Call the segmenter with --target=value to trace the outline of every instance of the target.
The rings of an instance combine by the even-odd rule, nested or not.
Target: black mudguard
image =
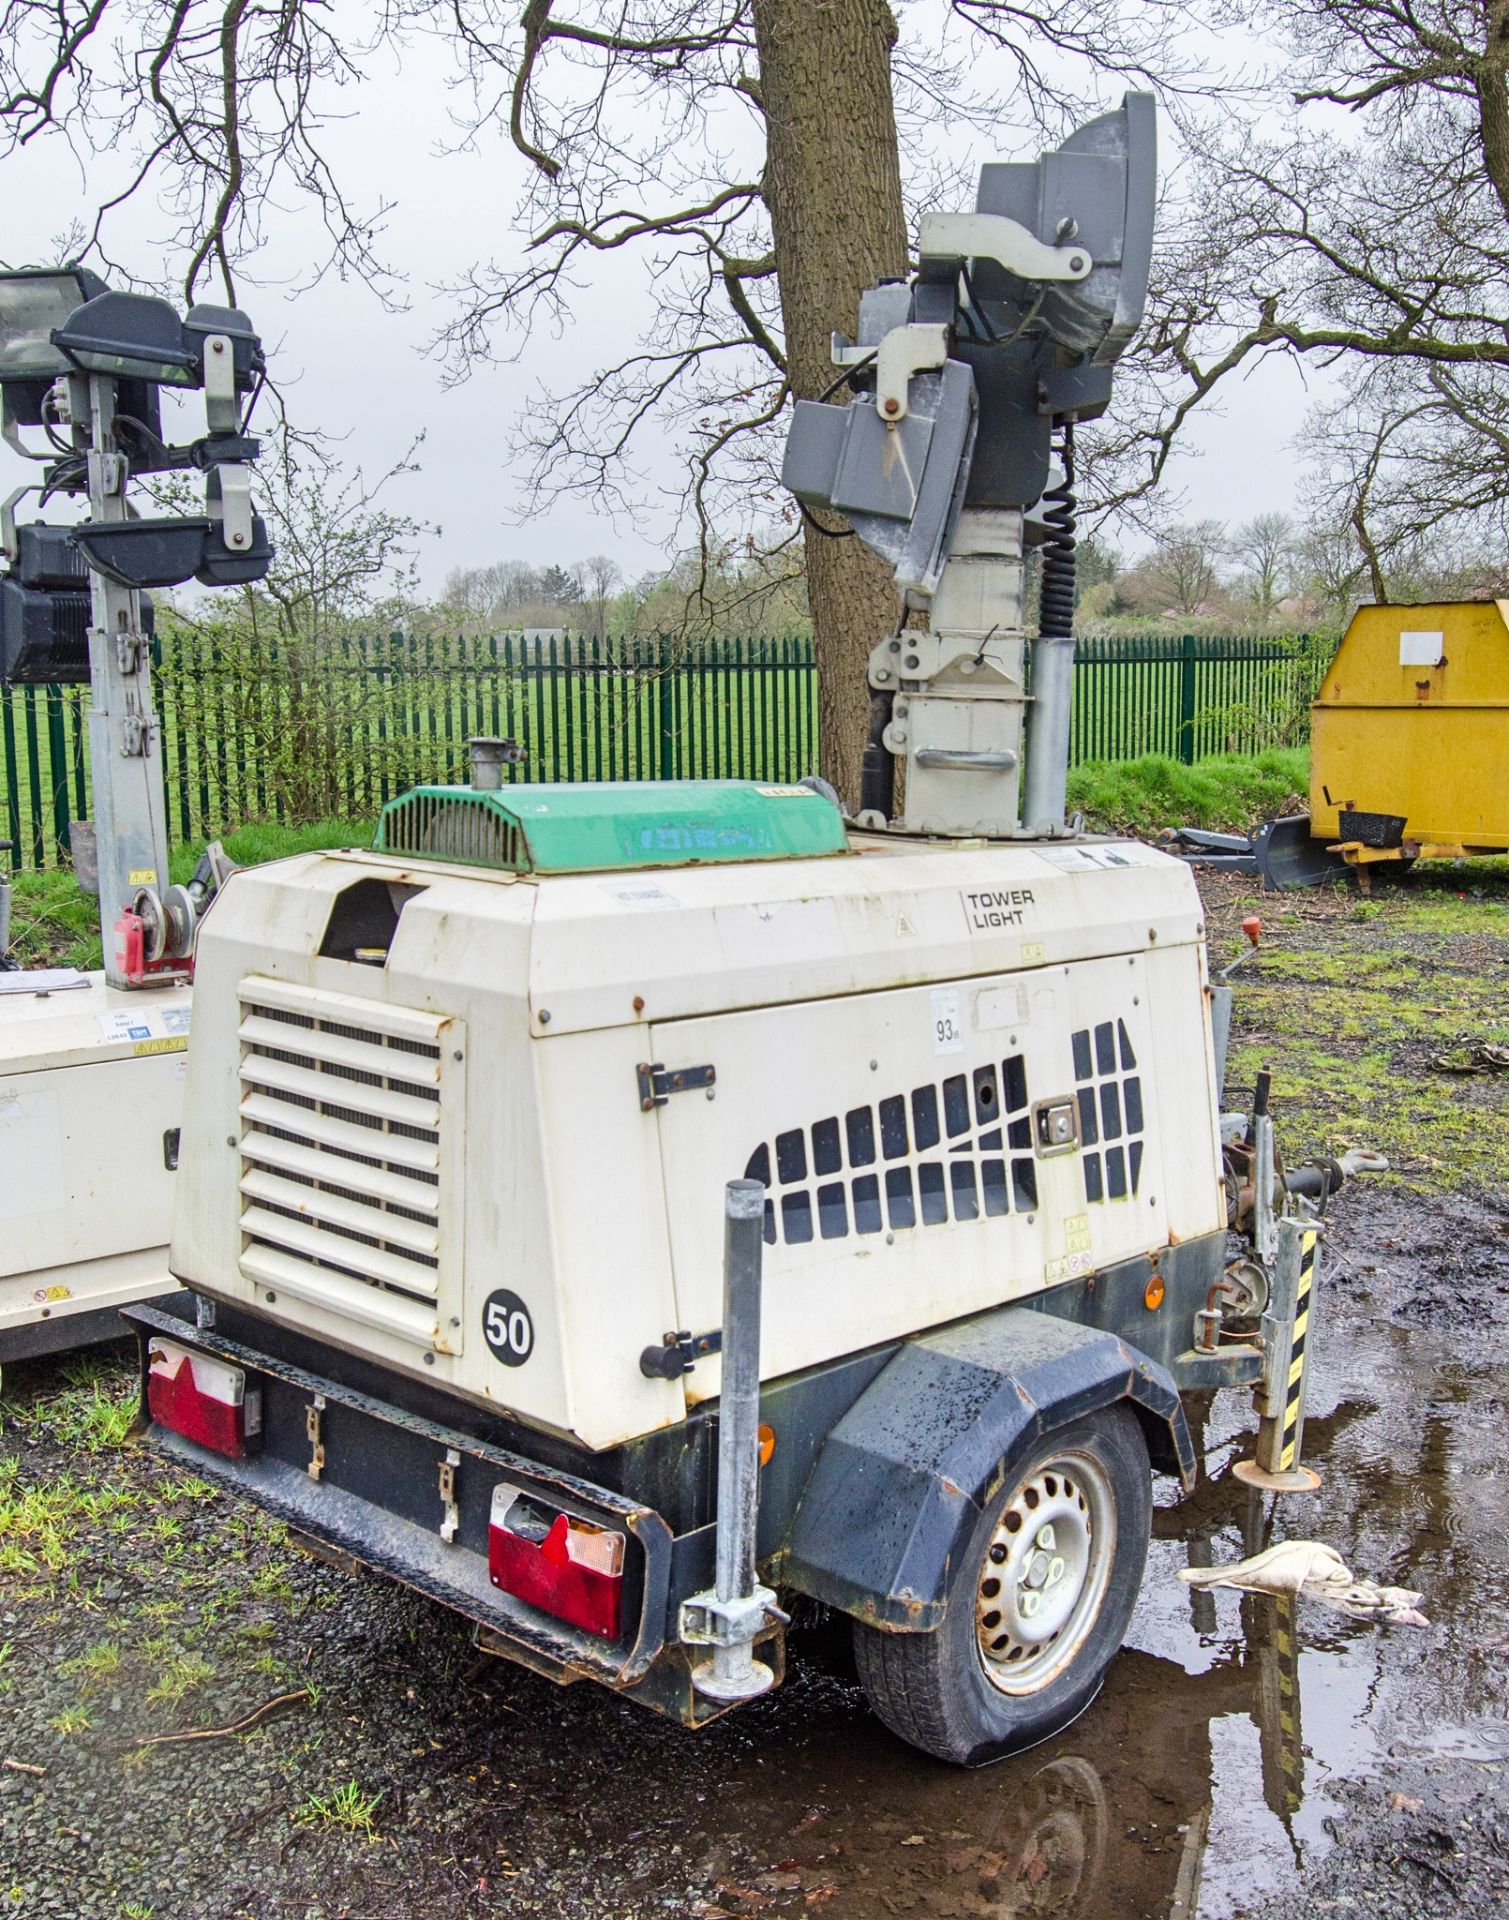
[[[882,1629],[930,1632],[942,1622],[954,1562],[1012,1462],[1046,1432],[1124,1399],[1140,1414],[1155,1462],[1176,1469],[1188,1490],[1196,1459],[1178,1393],[1167,1370],[1116,1336],[1014,1305],[909,1343],[898,1352],[828,1435],[797,1511],[779,1578],[785,1584]]]

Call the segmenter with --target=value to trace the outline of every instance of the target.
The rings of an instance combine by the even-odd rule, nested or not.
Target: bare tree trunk
[[[884,0],[752,0],[769,145],[763,190],[772,225],[790,379],[796,397],[816,397],[831,380],[830,333],[855,331],[860,291],[882,277],[906,274],[906,232],[890,75],[890,55],[897,36],[896,22]],[[805,534],[808,590],[814,626],[822,744],[821,769],[852,806],[857,804],[859,764],[868,726],[867,657],[874,643],[896,625],[897,599],[888,569],[854,538],[827,539],[809,526]]]

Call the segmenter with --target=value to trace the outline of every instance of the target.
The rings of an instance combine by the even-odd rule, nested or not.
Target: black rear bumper
[[[300,1531],[454,1609],[486,1629],[486,1647],[562,1682],[587,1677],[620,1691],[639,1691],[658,1662],[676,1667],[645,1688],[646,1702],[700,1721],[679,1703],[684,1650],[665,1644],[672,1583],[673,1533],[660,1514],[644,1504],[362,1393],[154,1305],[140,1304],[123,1310],[139,1339],[142,1359],[142,1422],[155,1446],[202,1476],[243,1495]],[[493,1489],[500,1480],[627,1536],[622,1634],[612,1642],[552,1618],[491,1584],[487,1548]],[[243,1369],[262,1394],[261,1450],[232,1460],[151,1423],[146,1398],[147,1342],[154,1333]],[[454,1538],[441,1535],[447,1512],[441,1473],[448,1465],[456,1514]],[[318,1477],[311,1473],[316,1444],[324,1450]],[[317,1415],[318,1443],[310,1435],[310,1414]],[[668,1681],[677,1700],[661,1700]]]

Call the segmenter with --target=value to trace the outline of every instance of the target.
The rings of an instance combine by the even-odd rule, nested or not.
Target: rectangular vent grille
[[[402,798],[385,811],[381,827],[379,850],[522,872],[525,864],[522,838],[516,826],[480,795],[466,794],[448,795],[420,792]]]
[[[242,1275],[275,1297],[279,1290],[425,1343],[452,1346],[440,1338],[442,1294],[447,1290],[444,1202],[445,1061],[455,1023],[408,1009],[251,977],[240,986]]]

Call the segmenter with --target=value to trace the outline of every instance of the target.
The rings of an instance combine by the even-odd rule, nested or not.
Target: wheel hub
[[[1017,1484],[996,1522],[981,1564],[975,1611],[977,1644],[985,1674],[1001,1690],[1013,1694],[1034,1693],[1048,1684],[1071,1660],[1091,1628],[1105,1594],[1114,1543],[1114,1508],[1106,1472],[1090,1454],[1074,1453],[1040,1464]]]

